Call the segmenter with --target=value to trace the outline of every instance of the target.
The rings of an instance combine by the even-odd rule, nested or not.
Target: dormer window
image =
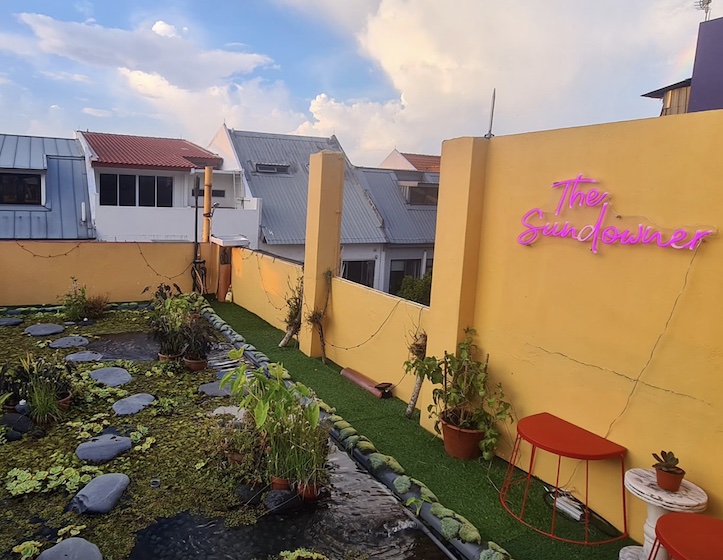
[[[0,204],[41,205],[42,201],[41,175],[37,174],[15,173],[0,173]]]
[[[289,174],[290,170],[290,165],[288,164],[256,163],[255,168],[256,172],[260,173],[273,174]]]
[[[436,206],[438,198],[438,185],[419,185],[417,186],[412,186],[406,187],[408,203],[412,205],[431,205]]]

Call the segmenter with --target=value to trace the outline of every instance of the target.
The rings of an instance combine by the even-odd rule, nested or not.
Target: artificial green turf
[[[395,457],[405,469],[407,474],[426,483],[444,505],[469,519],[481,532],[483,539],[492,540],[510,552],[516,560],[549,559],[582,560],[617,560],[620,548],[634,543],[627,539],[604,545],[588,546],[569,544],[548,538],[526,527],[510,516],[500,505],[498,490],[508,463],[498,458],[491,463],[483,461],[461,461],[446,456],[441,440],[418,426],[418,418],[409,421],[404,415],[406,404],[397,399],[380,400],[338,375],[340,368],[334,364],[323,365],[319,360],[305,356],[297,348],[277,348],[283,333],[257,316],[234,304],[214,302],[213,307],[224,320],[273,361],[283,363],[295,380],[312,387],[319,397],[330,405],[361,434],[367,436],[381,452]],[[527,503],[526,518],[532,521],[550,520],[550,509],[543,503],[541,485],[535,484]],[[557,534],[565,536],[581,535],[580,526],[558,515]]]

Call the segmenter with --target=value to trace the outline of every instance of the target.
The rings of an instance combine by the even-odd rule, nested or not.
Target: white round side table
[[[707,507],[708,497],[705,491],[696,485],[684,479],[678,492],[671,492],[660,488],[656,482],[656,472],[652,469],[633,468],[627,471],[624,478],[625,488],[632,494],[646,503],[647,509],[647,516],[644,526],[644,546],[630,546],[622,548],[619,555],[619,560],[646,560],[655,540],[655,527],[658,520],[662,515],[671,512],[688,512],[695,513],[704,511]],[[668,553],[661,547],[654,560],[668,560]]]

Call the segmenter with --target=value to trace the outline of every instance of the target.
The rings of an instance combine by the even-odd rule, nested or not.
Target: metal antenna
[[[489,128],[488,133],[483,137],[489,139],[495,136],[492,132],[495,104],[496,92],[496,88],[494,88],[493,91],[491,105],[490,119],[489,124]],[[705,1],[701,0],[699,1]]]
[[[705,15],[704,21],[709,21],[710,15],[710,5],[713,0],[695,0],[694,5],[696,9],[704,11]]]

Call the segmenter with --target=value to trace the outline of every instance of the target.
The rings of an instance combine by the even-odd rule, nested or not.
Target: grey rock
[[[21,414],[15,413],[7,413],[0,420],[0,424],[7,426],[11,429],[24,434],[29,432],[34,428],[34,424],[30,418]]]
[[[245,484],[237,488],[235,494],[244,505],[256,505],[260,504],[263,493],[265,489],[265,486],[261,484]]]
[[[199,392],[214,397],[229,396],[231,395],[231,391],[229,387],[225,386],[222,388],[219,387],[220,381],[203,384],[199,387]]]
[[[127,475],[120,473],[115,473],[111,474],[105,474],[97,477],[92,480],[73,497],[69,505],[70,510],[80,514],[85,513],[97,513],[101,514],[109,512],[115,505],[120,498],[127,487],[130,481]]]
[[[60,338],[50,343],[49,347],[54,349],[59,348],[64,349],[76,347],[80,347],[88,345],[89,341],[87,338],[79,336],[69,336]]]
[[[278,514],[285,514],[294,512],[299,510],[303,507],[303,503],[297,493],[288,490],[270,490],[264,500],[264,504],[269,511],[269,513]]]
[[[133,380],[129,373],[126,369],[118,367],[105,367],[92,371],[89,376],[96,381],[106,386],[115,387],[123,385]]]
[[[75,453],[79,459],[92,463],[104,463],[111,460],[121,453],[129,450],[132,445],[131,438],[105,434],[93,438],[86,442],[80,444],[76,449]]]
[[[19,325],[23,323],[23,319],[17,318],[0,318],[0,327],[10,327]]]
[[[224,406],[216,408],[210,415],[212,416],[227,415],[232,416],[238,421],[242,421],[246,413],[245,409],[241,408],[237,406]]]
[[[47,336],[60,333],[66,328],[61,325],[53,324],[47,323],[49,324],[39,323],[41,324],[32,325],[26,328],[24,332],[30,335],[39,337],[40,336]]]
[[[37,560],[102,560],[102,556],[98,547],[94,544],[80,537],[71,537],[42,552],[37,558]]]
[[[77,362],[81,362],[100,361],[103,357],[103,355],[97,352],[89,351],[83,351],[75,353],[66,356],[66,361]]]
[[[116,415],[120,416],[136,414],[148,406],[155,401],[155,397],[153,395],[146,393],[139,393],[117,401],[113,404],[112,408]]]
[[[12,429],[11,429],[5,433],[5,436],[8,442],[17,441],[21,440],[23,436],[23,434],[22,433]]]

